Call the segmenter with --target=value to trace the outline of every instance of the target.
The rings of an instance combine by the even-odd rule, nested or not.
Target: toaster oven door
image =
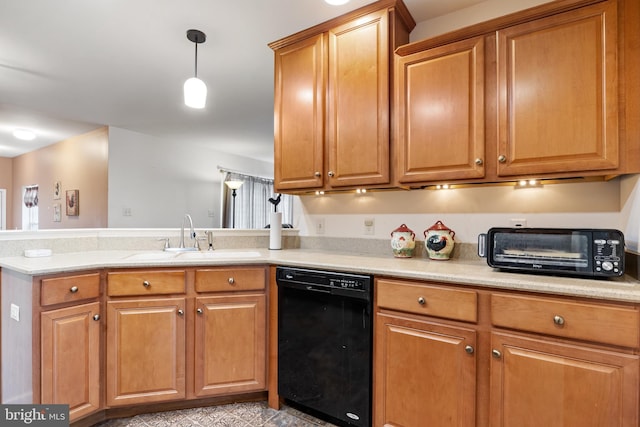
[[[591,273],[593,269],[592,262],[593,256],[592,251],[591,236],[589,232],[560,229],[491,229],[488,234],[488,262],[492,267],[519,269],[531,271],[554,271],[572,273]]]

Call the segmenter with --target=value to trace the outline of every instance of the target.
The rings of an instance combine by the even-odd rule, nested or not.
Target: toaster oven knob
[[[602,269],[606,271],[610,271],[613,270],[613,263],[609,261],[603,261],[601,267],[602,265]]]

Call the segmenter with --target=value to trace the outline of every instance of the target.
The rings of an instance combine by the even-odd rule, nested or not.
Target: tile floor
[[[333,427],[333,424],[328,423],[301,412],[293,408],[285,406],[279,411],[269,408],[266,402],[246,402],[217,406],[196,408],[173,411],[137,415],[133,417],[109,420],[96,425],[100,427],[186,427],[190,426],[215,427]]]

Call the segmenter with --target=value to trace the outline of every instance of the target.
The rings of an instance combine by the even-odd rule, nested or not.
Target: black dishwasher
[[[287,401],[335,424],[346,426],[371,426],[372,332],[372,276],[298,268],[277,267],[276,276],[278,287],[278,394]]]

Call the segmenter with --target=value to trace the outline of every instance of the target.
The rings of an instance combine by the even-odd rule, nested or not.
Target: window
[[[234,172],[225,172],[225,177],[222,184],[223,204],[222,226],[226,228],[251,229],[264,228],[270,225],[270,213],[274,211],[274,204],[268,199],[276,199],[280,196],[277,211],[282,213],[282,220],[285,227],[293,222],[293,197],[289,195],[279,195],[274,192],[273,180]],[[229,181],[243,181],[242,186],[236,190],[235,203],[232,190],[223,183]]]

